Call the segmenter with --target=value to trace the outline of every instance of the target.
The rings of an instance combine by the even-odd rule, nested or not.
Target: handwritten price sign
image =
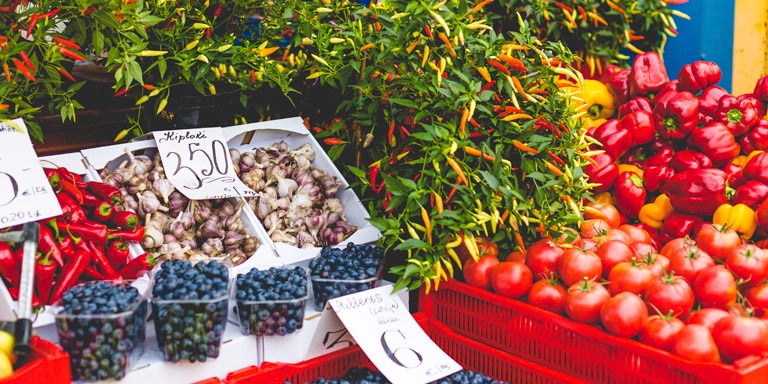
[[[388,380],[394,383],[423,384],[431,382],[461,370],[463,368],[436,345],[417,323],[399,297],[391,292],[393,286],[383,286],[328,301],[338,317],[370,360]]]
[[[12,121],[0,122],[0,229],[16,225],[61,215],[62,211],[54,192],[43,171],[28,135],[23,120],[17,119]]]
[[[211,199],[242,196],[253,196],[257,194],[242,182],[235,173],[229,153],[229,149],[224,138],[221,128],[203,128],[199,129],[164,131],[157,131],[153,132],[165,171],[169,179],[176,188],[189,199],[196,200]]]

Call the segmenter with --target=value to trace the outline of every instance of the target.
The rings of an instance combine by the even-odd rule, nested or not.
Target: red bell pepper
[[[652,112],[652,106],[650,100],[646,97],[642,96],[638,96],[629,100],[625,103],[619,106],[618,111],[618,118],[621,119],[630,113],[636,111],[645,111]]]
[[[736,188],[744,184],[745,180],[743,176],[743,167],[735,162],[730,162],[724,165],[721,168],[726,174],[728,186],[732,188]]]
[[[653,112],[657,131],[661,137],[668,139],[682,139],[687,137],[693,129],[697,126],[699,121],[698,100],[692,93],[685,91],[675,93],[671,92],[660,101],[655,104]]]
[[[43,256],[37,258],[34,270],[35,278],[35,288],[38,296],[43,304],[50,304],[49,299],[51,291],[53,286],[55,273],[58,269],[56,265],[49,257]]]
[[[95,221],[99,222],[104,223],[108,222],[113,215],[114,211],[112,204],[106,201],[102,201],[93,208],[91,216]]]
[[[609,65],[604,69],[604,73],[600,80],[607,86],[609,92],[614,96],[614,105],[622,105],[627,101],[629,94],[629,78],[632,70],[613,65]]]
[[[60,205],[62,209],[62,214],[65,219],[71,222],[75,223],[84,221],[86,219],[86,215],[81,205],[74,200],[69,194],[63,193],[56,193],[56,196]]]
[[[645,167],[643,174],[643,184],[648,192],[656,192],[660,190],[668,179],[675,175],[676,171],[671,167],[667,165],[653,165]]]
[[[623,156],[619,159],[618,163],[623,164],[633,165],[642,168],[643,163],[648,156],[645,146],[634,146]]]
[[[742,148],[742,153],[748,154],[756,150],[768,150],[768,120],[761,118],[746,134],[740,137],[739,142]]]
[[[668,165],[675,153],[675,149],[671,146],[666,146],[658,149],[656,154],[646,159],[642,167],[647,167],[657,165]]]
[[[753,209],[756,209],[763,201],[768,200],[768,184],[755,180],[747,180],[740,187],[735,188],[735,192],[731,200],[732,204],[735,205],[740,203],[748,206]]]
[[[768,75],[767,75],[757,80],[753,93],[753,95],[763,104],[764,108],[768,106]]]
[[[130,250],[127,242],[121,239],[117,239],[110,242],[106,249],[105,253],[111,264],[115,269],[120,270],[127,261],[129,256]]]
[[[103,200],[108,202],[112,204],[112,205],[120,203],[122,198],[122,194],[120,190],[116,187],[112,185],[103,182],[95,181],[86,182],[87,186],[87,190]]]
[[[681,172],[692,169],[710,168],[714,165],[712,161],[705,153],[690,149],[684,149],[674,153],[669,163],[670,167],[674,168],[676,172]]]
[[[652,105],[654,106],[659,103],[666,102],[671,96],[682,91],[679,88],[679,82],[676,80],[672,80],[662,87],[662,89],[657,92],[652,101]]]
[[[64,263],[63,256],[53,233],[49,227],[43,223],[40,223],[39,227],[38,250],[44,255],[52,260],[57,266],[63,266]]]
[[[118,275],[114,267],[112,266],[105,253],[103,245],[99,245],[88,239],[83,239],[76,244],[76,248],[89,252],[91,256],[93,263],[105,278],[107,280],[117,279]]]
[[[716,84],[721,80],[722,74],[720,67],[714,62],[708,61],[698,60],[691,63],[684,65],[679,72],[677,78],[680,83],[680,89],[696,93],[708,87]]]
[[[4,242],[0,242],[0,275],[7,283],[11,287],[18,287],[20,282],[21,272],[20,260],[16,258],[8,243]]]
[[[110,229],[108,234],[108,238],[113,239],[121,239],[130,242],[139,242],[143,239],[145,232],[145,226],[137,226],[133,229]]]
[[[652,141],[656,134],[655,125],[653,118],[653,114],[648,110],[636,110],[626,115],[620,120],[622,128],[631,132],[634,146],[646,144]]]
[[[675,238],[683,238],[687,236],[693,236],[696,228],[701,226],[704,221],[702,217],[695,215],[686,214],[673,211],[667,215],[659,231],[660,241],[664,244]]]
[[[77,249],[74,256],[68,263],[66,263],[58,275],[54,284],[53,292],[51,293],[50,302],[55,303],[61,298],[62,294],[74,285],[89,265],[91,261],[91,254],[81,249]]]
[[[119,274],[122,278],[131,280],[140,277],[144,273],[150,271],[155,266],[156,262],[155,258],[149,253],[146,252],[130,260],[119,272]]]
[[[753,93],[747,93],[749,94],[744,94],[737,96],[737,100],[742,101],[746,101],[751,104],[756,108],[758,112],[758,116],[763,117],[766,113],[766,107]]]
[[[708,116],[715,117],[717,114],[719,102],[722,97],[730,94],[723,88],[718,86],[710,86],[705,88],[699,96],[699,112]]]
[[[711,216],[719,206],[729,202],[726,193],[726,173],[720,169],[714,168],[703,168],[699,169],[690,169],[677,173],[665,182],[662,191],[668,196],[673,207],[677,212],[698,215]]]
[[[600,185],[592,189],[596,193],[607,191],[611,188],[618,177],[619,173],[618,166],[613,158],[607,153],[603,153],[594,156],[591,158],[595,163],[590,162],[583,168],[584,174],[587,175],[590,183],[598,183]]]
[[[765,200],[759,205],[755,211],[756,215],[756,219],[758,226],[758,230],[763,230],[768,227],[768,200]]]
[[[651,240],[651,245],[656,249],[660,250],[663,245],[660,240],[659,230],[641,222],[630,224],[645,230],[650,236]]]
[[[647,95],[660,90],[669,80],[665,66],[661,57],[657,52],[649,51],[642,54],[637,55],[633,61],[629,78],[629,92],[630,96]]]
[[[725,124],[718,122],[711,123],[693,130],[687,140],[688,144],[698,149],[708,156],[714,165],[721,165],[734,159],[740,154],[741,148],[737,142],[735,137]]]
[[[128,229],[135,229],[139,225],[140,221],[136,213],[129,211],[120,210],[116,210],[110,220],[111,224],[119,228]]]
[[[645,203],[647,193],[643,183],[643,178],[635,172],[630,171],[626,171],[619,174],[614,187],[614,199],[615,205],[619,210],[623,214],[630,218],[636,218],[641,208]]]
[[[744,166],[743,173],[744,180],[756,180],[768,184],[768,152],[761,152],[756,155],[751,157]]]
[[[624,128],[617,119],[609,119],[594,130],[591,136],[603,144],[602,148],[614,159],[620,158],[622,156],[634,145],[634,140],[632,136],[632,132],[628,129]]]
[[[729,130],[737,137],[747,133],[751,127],[755,125],[761,117],[757,108],[752,101],[744,99],[740,101],[734,96],[727,95],[722,97],[719,101],[716,119],[726,124]]]

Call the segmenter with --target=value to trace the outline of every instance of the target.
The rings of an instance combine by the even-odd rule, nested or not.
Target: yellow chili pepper
[[[663,221],[669,213],[674,211],[668,196],[664,194],[660,194],[656,198],[653,203],[649,203],[642,206],[638,214],[639,221],[653,228],[661,228]]]
[[[713,224],[721,225],[724,227],[732,229],[739,233],[741,237],[748,240],[752,237],[757,227],[757,217],[755,211],[745,204],[741,203],[734,205],[725,203],[719,206],[713,215]]]

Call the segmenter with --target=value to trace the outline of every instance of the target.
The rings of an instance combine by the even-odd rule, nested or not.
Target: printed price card
[[[190,199],[197,200],[256,195],[254,191],[248,187],[237,177],[229,154],[229,150],[221,128],[203,128],[198,129],[163,131],[157,131],[153,132],[167,177],[180,192]]]
[[[0,229],[16,225],[62,215],[62,210],[54,191],[44,173],[27,132],[26,126],[21,118],[16,120],[0,122]]]
[[[382,286],[376,288],[330,300],[330,304],[341,321],[370,360],[389,381],[396,383],[423,384],[431,382],[461,370],[461,366],[437,346],[422,329],[411,315],[399,296],[392,294],[392,286]]]

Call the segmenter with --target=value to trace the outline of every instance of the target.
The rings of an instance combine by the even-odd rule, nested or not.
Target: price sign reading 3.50
[[[204,128],[200,129],[165,131],[157,131],[153,133],[168,178],[179,191],[187,197],[194,200],[209,199],[242,196],[252,196],[256,194],[253,190],[247,187],[237,176],[233,168],[229,153],[229,149],[224,138],[221,128]]]

